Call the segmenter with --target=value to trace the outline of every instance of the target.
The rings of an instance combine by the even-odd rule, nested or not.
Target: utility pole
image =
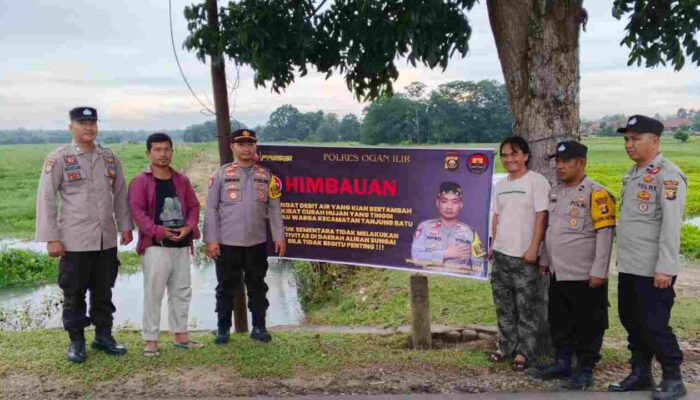
[[[228,100],[228,93],[225,70],[225,60],[221,52],[218,50],[216,54],[210,54],[211,62],[211,71],[215,109],[220,165],[224,165],[233,161],[233,156],[230,147],[230,137],[231,129]],[[238,282],[241,289],[234,299],[234,330],[239,333],[248,332],[248,326],[246,305],[245,298],[245,287],[242,282]],[[208,23],[209,27],[215,31],[218,37],[219,30],[218,9],[217,0],[206,0]]]

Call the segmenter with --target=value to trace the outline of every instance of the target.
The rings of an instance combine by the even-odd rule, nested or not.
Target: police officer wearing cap
[[[268,220],[276,254],[282,258],[286,248],[280,204],[281,191],[278,180],[268,169],[256,163],[256,134],[253,130],[241,129],[233,132],[231,136],[231,147],[235,162],[224,165],[211,176],[209,184],[204,225],[204,235],[207,256],[215,260],[218,284],[216,288],[216,312],[218,316],[218,329],[215,343],[223,344],[229,341],[234,296],[241,288],[241,277],[244,277],[253,324],[251,339],[265,343],[271,341],[271,336],[266,329],[265,316],[269,303],[266,297],[268,288],[264,280],[268,268],[267,257],[267,232]]]
[[[618,255],[617,266],[619,274],[618,299],[620,320],[628,333],[628,347],[631,351],[631,372],[623,381],[609,386],[609,391],[618,392],[653,389],[654,385],[651,369],[652,358],[656,357],[662,368],[662,381],[654,390],[653,399],[677,399],[686,394],[680,368],[684,358],[669,322],[675,295],[673,287],[679,267],[680,230],[682,225],[688,181],[679,168],[660,153],[660,137],[664,129],[663,124],[655,119],[641,115],[635,115],[629,118],[627,126],[617,130],[624,134],[625,148],[628,155],[635,163],[624,176],[618,227]]]
[[[84,328],[91,324],[95,325],[95,338],[91,346],[112,355],[126,354],[126,349],[115,342],[112,333],[113,314],[115,310],[112,300],[112,288],[117,277],[119,262],[117,255],[117,228],[121,233],[121,244],[126,245],[132,241],[132,222],[127,203],[127,188],[121,164],[112,151],[95,143],[98,132],[97,111],[91,107],[76,107],[69,112],[72,142],[51,152],[45,161],[38,188],[36,211],[36,241],[47,242],[47,249],[50,257],[60,257],[58,283],[64,294],[62,321],[71,341],[67,355],[68,360],[79,363],[86,359]],[[90,290],[90,309],[88,318],[85,294]],[[60,210],[57,210],[57,202],[60,198]]]
[[[556,171],[561,182],[550,191],[548,227],[540,261],[541,273],[551,273],[549,292],[549,326],[555,353],[555,362],[535,370],[533,375],[541,379],[566,379],[570,389],[584,390],[592,385],[594,365],[601,359],[600,354],[604,333],[608,326],[608,316],[607,279],[615,226],[615,200],[613,195],[604,187],[586,176],[587,146],[574,141],[558,143],[556,153],[550,157],[556,158]],[[572,369],[572,359],[575,354],[577,361],[576,369]]]
[[[467,274],[474,276],[485,277],[484,263],[486,254],[478,235],[473,228],[459,220],[459,215],[463,208],[463,194],[460,184],[449,181],[440,184],[436,202],[440,218],[421,222],[415,232],[412,247],[412,262],[425,268],[437,271]]]

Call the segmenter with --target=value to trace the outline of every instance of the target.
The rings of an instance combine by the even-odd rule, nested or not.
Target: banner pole
[[[432,345],[431,340],[430,311],[429,302],[428,280],[426,275],[415,274],[410,276],[410,296],[412,319],[411,327],[413,343],[413,347],[417,349],[430,349]]]

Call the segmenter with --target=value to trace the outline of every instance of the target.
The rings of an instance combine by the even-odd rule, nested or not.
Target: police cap
[[[587,146],[575,141],[564,141],[557,144],[556,153],[551,155],[550,154],[550,158],[558,157],[566,161],[570,160],[574,158],[587,158]]]
[[[69,111],[69,116],[71,121],[92,120],[97,122],[97,112],[95,108],[89,107],[76,107]]]
[[[256,133],[255,131],[248,129],[239,129],[232,132],[231,137],[231,142],[257,142]]]
[[[462,197],[463,193],[461,187],[458,183],[450,181],[446,181],[441,183],[439,187],[438,197],[447,194],[453,194]]]
[[[634,132],[639,133],[651,133],[660,136],[664,130],[664,125],[659,121],[653,118],[642,115],[632,115],[628,120],[626,127],[624,127],[617,129],[618,133]]]

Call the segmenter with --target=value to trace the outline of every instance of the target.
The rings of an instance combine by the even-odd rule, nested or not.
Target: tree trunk
[[[580,140],[579,101],[579,28],[583,15],[582,0],[487,0],[490,21],[500,59],[512,115],[514,133],[527,139],[531,147],[532,155],[529,166],[532,170],[542,173],[554,184],[556,178],[552,162],[546,157],[554,152],[556,143],[563,140]]]
[[[547,156],[554,153],[557,142],[565,140],[580,140],[579,101],[579,28],[584,16],[581,0],[487,0],[488,13],[503,73],[513,120],[513,130],[516,135],[524,137],[530,145],[531,153],[529,168],[545,175],[553,186],[556,182],[556,176],[552,161]],[[538,354],[543,355],[552,355],[551,339],[545,324],[538,338]],[[543,295],[547,301],[549,280],[543,280]],[[540,313],[547,320],[546,302]]]

